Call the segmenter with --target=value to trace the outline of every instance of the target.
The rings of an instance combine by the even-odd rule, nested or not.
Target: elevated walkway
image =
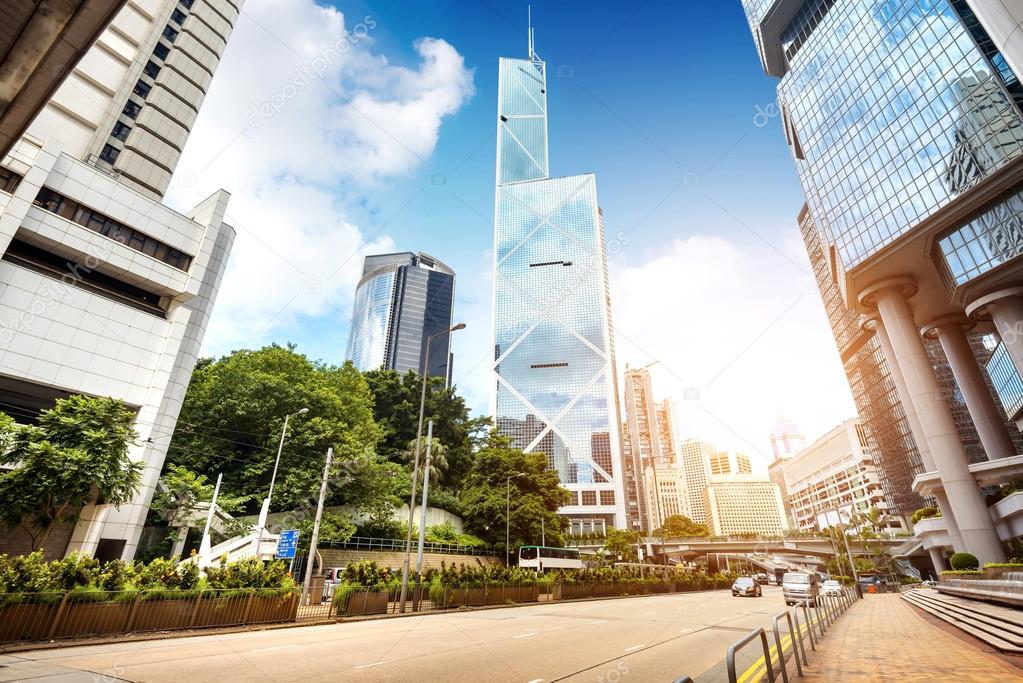
[[[902,598],[915,606],[951,624],[1003,652],[1011,654],[1023,654],[1023,611],[966,598],[941,593],[928,589],[915,589],[904,593]]]

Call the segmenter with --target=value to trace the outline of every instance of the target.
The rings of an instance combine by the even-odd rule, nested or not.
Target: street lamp
[[[511,475],[506,478],[506,566],[510,566],[510,481],[513,479],[525,476],[527,475],[521,472],[514,475]]]
[[[430,346],[433,339],[466,328],[465,323],[459,323],[448,329],[428,337],[426,342],[422,365],[423,373],[418,423],[409,509],[409,516],[403,562],[399,612],[405,612],[411,549],[412,531],[420,457],[420,449],[424,418],[426,393],[429,371]],[[425,515],[425,510],[421,513]]]
[[[309,409],[304,407],[294,413],[286,415],[280,439],[269,489],[267,497],[264,499],[258,519],[258,525],[260,529],[259,536],[259,542],[256,553],[258,558],[261,548],[262,540],[271,501],[277,473],[289,422],[290,417],[308,413]]]

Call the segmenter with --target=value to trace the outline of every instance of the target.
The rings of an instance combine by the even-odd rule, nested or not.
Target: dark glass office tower
[[[453,355],[450,350],[450,334],[435,338],[431,344],[428,365],[425,358],[427,338],[452,327],[455,275],[452,270],[432,257],[423,253],[402,252],[393,254],[373,255],[365,257],[363,273],[356,292],[347,356],[361,370],[387,368],[403,373],[410,370],[420,373],[428,366],[430,376],[443,376],[450,384]]]

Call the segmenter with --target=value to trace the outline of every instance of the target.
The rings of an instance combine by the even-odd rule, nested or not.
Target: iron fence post
[[[50,624],[48,631],[47,639],[52,640],[56,632],[58,626],[63,616],[70,593],[66,591],[62,597],[62,598]]]

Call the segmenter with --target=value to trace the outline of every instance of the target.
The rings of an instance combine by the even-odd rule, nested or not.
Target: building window
[[[120,153],[119,149],[109,144],[105,144],[100,156],[101,159],[111,164],[115,163]]]
[[[0,191],[11,193],[14,192],[20,183],[22,176],[9,169],[0,166]]]
[[[171,20],[178,24],[178,25],[182,25],[186,18],[186,15],[178,9],[174,9],[171,16]]]
[[[129,118],[136,119],[141,110],[142,106],[138,103],[132,100],[128,100],[123,108],[122,113]]]
[[[158,59],[165,60],[169,54],[170,48],[166,45],[162,43],[157,43],[154,49],[153,53]]]
[[[597,506],[597,491],[582,491],[582,505],[587,506]]]
[[[111,135],[116,138],[122,141],[126,140],[128,134],[131,130],[131,127],[118,121],[114,126]]]
[[[151,90],[152,86],[146,83],[141,80],[138,80],[133,89],[134,93],[144,98],[148,95]]]
[[[181,5],[187,9],[190,9],[193,5],[194,0],[180,0],[180,5]]]
[[[144,68],[144,73],[152,78],[156,78],[160,71],[161,67],[154,62],[149,60]]]
[[[163,37],[167,39],[169,42],[173,43],[178,35],[178,31],[169,25],[167,25],[162,33]]]

